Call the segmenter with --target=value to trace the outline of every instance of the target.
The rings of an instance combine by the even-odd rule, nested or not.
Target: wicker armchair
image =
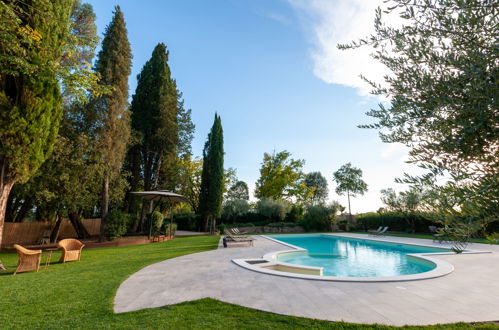
[[[19,272],[34,271],[38,271],[40,266],[42,250],[33,250],[27,249],[17,244],[13,245],[16,250],[18,255],[18,263],[15,271],[13,275]]]
[[[62,255],[59,261],[65,263],[63,262],[74,261],[78,261],[80,260],[81,252],[82,249],[85,245],[78,240],[74,239],[64,239],[58,242],[58,247],[62,249]]]

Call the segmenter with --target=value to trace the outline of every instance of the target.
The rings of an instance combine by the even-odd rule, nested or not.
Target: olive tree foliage
[[[292,206],[291,202],[281,199],[276,199],[268,198],[263,198],[259,200],[256,204],[256,209],[257,213],[270,219],[276,221],[284,221],[287,213],[291,210]]]
[[[420,210],[424,210],[424,204],[427,200],[428,196],[426,192],[417,187],[411,187],[409,190],[398,193],[393,189],[391,188],[381,190],[381,201],[385,204],[387,209],[393,211],[398,212],[403,214],[406,222],[413,232],[415,232],[415,213]]]
[[[337,186],[335,190],[338,195],[343,195],[346,193],[348,198],[348,202],[349,214],[351,214],[350,197],[356,197],[356,195],[362,195],[367,192],[368,188],[367,184],[362,180],[362,170],[358,168],[352,166],[350,162],[341,167],[337,171],[333,173],[333,180],[336,182]]]
[[[312,190],[311,194],[310,199],[311,204],[315,205],[320,203],[324,203],[327,199],[328,195],[328,186],[327,179],[319,172],[311,172],[306,175],[304,183],[308,187]]]
[[[442,214],[478,217],[485,222],[497,219],[499,200],[499,177],[496,172],[499,167],[499,116],[497,79],[499,71],[499,53],[497,47],[499,36],[499,2],[492,0],[391,0],[386,11],[376,10],[375,31],[371,36],[348,45],[339,45],[343,50],[371,45],[375,50],[373,57],[386,66],[390,72],[381,83],[366,79],[373,88],[373,94],[384,96],[389,100],[389,104],[381,104],[367,113],[377,121],[373,124],[361,127],[379,129],[382,141],[403,143],[410,148],[410,162],[415,163],[426,170],[426,174],[418,177],[407,175],[398,181],[428,187],[436,192],[437,199],[452,199],[451,204],[444,200],[433,204]],[[403,21],[399,27],[391,27],[385,23],[384,15],[389,17],[397,15]],[[442,185],[438,182],[443,176],[448,181]]]
[[[305,185],[305,175],[302,170],[305,160],[295,159],[291,158],[291,153],[287,151],[283,151],[276,153],[275,150],[272,154],[264,153],[264,157],[260,170],[260,177],[256,183],[255,196],[260,199],[265,198],[270,198],[276,200],[285,199],[290,200],[295,199],[298,201],[304,201],[308,199],[313,190]]]

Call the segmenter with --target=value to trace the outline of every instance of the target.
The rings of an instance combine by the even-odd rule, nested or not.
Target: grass
[[[233,328],[274,329],[320,328],[331,329],[391,329],[395,327],[375,325],[361,325],[338,322],[331,322],[273,314],[259,311],[210,299],[203,299],[160,308],[118,314],[114,314],[112,310],[114,296],[119,286],[127,277],[147,265],[166,259],[216,248],[218,240],[217,236],[182,237],[171,241],[146,245],[93,249],[84,249],[82,261],[63,264],[55,263],[37,273],[21,273],[15,276],[11,275],[17,261],[16,254],[0,253],[0,258],[9,269],[0,273],[0,329],[35,329],[58,328],[89,329],[155,329],[159,328],[178,329],[229,329]],[[431,329],[455,329],[494,328],[493,324],[470,324],[460,323],[456,324],[427,327]],[[56,252],[51,259],[57,261],[60,255]],[[422,327],[405,327],[409,329],[419,329]]]

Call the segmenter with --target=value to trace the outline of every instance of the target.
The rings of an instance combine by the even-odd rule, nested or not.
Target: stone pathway
[[[455,268],[453,273],[439,278],[407,282],[369,283],[339,282],[297,279],[259,273],[238,266],[230,260],[241,258],[258,258],[269,252],[290,249],[285,246],[256,235],[255,247],[238,247],[214,250],[166,260],[146,267],[129,277],[119,288],[115,298],[114,309],[118,313],[173,304],[208,297],[231,303],[275,313],[335,321],[397,325],[416,325],[459,322],[499,321],[499,246],[472,244],[469,249],[494,251],[486,254],[444,255],[436,257],[452,263]],[[409,243],[432,244],[431,240],[385,237],[386,240]]]

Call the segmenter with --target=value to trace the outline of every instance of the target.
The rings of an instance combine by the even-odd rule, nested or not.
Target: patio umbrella
[[[151,201],[151,202],[158,201],[167,201],[173,204],[173,203],[188,202],[188,198],[182,195],[178,194],[165,190],[158,190],[156,191],[152,191],[132,192],[130,193],[140,197],[144,200]],[[169,237],[171,237],[172,221],[172,217],[170,217]],[[152,221],[150,221],[149,236],[148,234],[149,240],[151,237],[152,225]]]

